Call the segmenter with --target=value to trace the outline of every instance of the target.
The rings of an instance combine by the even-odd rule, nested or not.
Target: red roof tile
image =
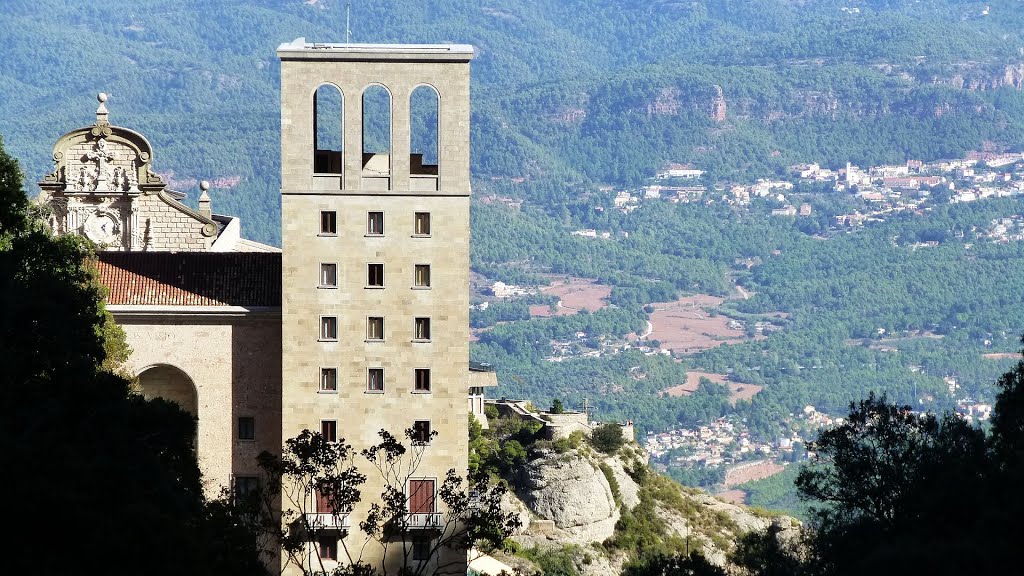
[[[107,303],[111,305],[279,307],[281,303],[281,253],[147,252],[100,252],[98,265],[100,282],[109,289]]]

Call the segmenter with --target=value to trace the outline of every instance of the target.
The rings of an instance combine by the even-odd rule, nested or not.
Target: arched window
[[[343,96],[339,88],[331,84],[325,84],[318,87],[314,96],[313,108],[314,158],[314,172],[318,174],[342,174],[342,168],[343,134],[342,130],[343,112]]]
[[[436,178],[438,173],[439,129],[439,97],[434,87],[423,85],[416,88],[410,96],[410,174],[415,178],[419,176],[432,176]],[[436,190],[436,182],[432,187]]]
[[[363,178],[386,177],[390,175],[391,132],[391,102],[390,93],[382,85],[371,85],[363,92],[362,103]]]

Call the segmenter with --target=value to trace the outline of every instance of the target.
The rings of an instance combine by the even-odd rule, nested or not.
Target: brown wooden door
[[[409,512],[415,514],[435,512],[434,480],[409,480]]]
[[[332,514],[333,512],[330,502],[329,498],[318,489],[316,492],[316,512],[322,514]]]

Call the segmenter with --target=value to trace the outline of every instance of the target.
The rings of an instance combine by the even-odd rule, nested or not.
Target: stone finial
[[[97,95],[97,99],[100,103],[97,111],[97,124],[108,123],[108,111],[104,103],[108,100],[108,95],[102,92]]]
[[[206,180],[200,181],[200,188],[202,192],[198,202],[200,214],[208,218],[212,218],[211,200],[208,191],[210,187],[210,183]]]

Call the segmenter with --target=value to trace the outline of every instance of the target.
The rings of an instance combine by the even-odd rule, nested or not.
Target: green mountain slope
[[[795,160],[831,163],[955,155],[986,140],[1019,147],[1024,116],[1018,73],[1024,41],[1024,14],[1019,2],[796,2],[772,0],[690,3],[665,1],[597,0],[418,1],[351,2],[352,40],[360,42],[469,42],[480,51],[474,63],[474,171],[478,177],[503,176],[633,182],[666,160],[696,162],[718,177],[767,174]],[[278,242],[278,68],[274,48],[301,35],[316,41],[343,41],[346,3],[339,0],[115,0],[81,3],[58,0],[9,0],[0,16],[4,57],[0,62],[0,129],[32,181],[48,171],[49,145],[60,133],[91,121],[92,94],[108,91],[114,121],[141,130],[154,141],[157,167],[188,185],[194,179],[240,178],[237,187],[215,191],[216,210],[244,216],[247,233],[263,241]],[[725,122],[712,122],[708,110],[719,85],[728,109]]]

